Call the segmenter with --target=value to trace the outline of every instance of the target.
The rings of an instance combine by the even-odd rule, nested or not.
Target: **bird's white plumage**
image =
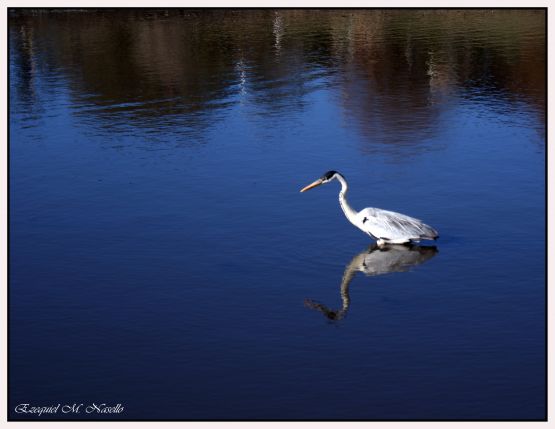
[[[393,243],[397,244],[406,243],[413,241],[419,241],[423,239],[434,240],[439,237],[437,231],[420,220],[400,213],[376,208],[366,208],[358,212],[351,207],[347,201],[346,196],[348,190],[348,186],[346,180],[340,173],[333,171],[328,171],[324,176],[301,190],[302,192],[335,179],[339,181],[342,187],[339,196],[339,203],[345,215],[350,222],[361,230],[377,240],[378,244]]]
[[[363,231],[375,238],[383,240],[390,243],[412,241],[418,241],[425,238],[430,239],[436,238],[438,234],[435,230],[418,219],[395,212],[376,208],[365,208],[356,214],[357,226]]]

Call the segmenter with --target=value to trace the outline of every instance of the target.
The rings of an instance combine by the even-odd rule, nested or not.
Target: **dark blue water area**
[[[353,115],[343,88],[345,71],[316,66],[298,79],[306,81],[301,96],[287,85],[291,99],[272,101],[271,86],[256,90],[256,80],[231,79],[225,83],[229,93],[216,99],[217,107],[199,113],[152,116],[147,113],[142,123],[129,115],[137,112],[119,100],[99,105],[88,101],[98,96],[76,87],[72,75],[35,53],[31,99],[19,89],[25,72],[10,53],[9,415],[11,419],[342,420],[536,420],[545,418],[546,372],[545,315],[545,139],[542,114],[528,98],[451,83],[448,95],[425,109],[433,118],[412,117],[419,127],[390,118],[390,122]],[[401,270],[387,266],[379,276],[357,271],[348,285],[349,299],[343,293],[350,262],[374,242],[346,221],[337,201],[339,185],[336,181],[302,194],[298,191],[330,169],[338,170],[349,180],[349,201],[357,211],[371,205],[421,218],[440,232],[438,241],[419,244],[437,247],[430,258]],[[121,414],[73,413],[38,416],[13,412],[21,402],[39,406],[103,403],[125,407]],[[306,304],[315,301],[343,315],[336,319]]]

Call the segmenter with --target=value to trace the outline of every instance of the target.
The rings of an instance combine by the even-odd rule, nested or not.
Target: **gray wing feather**
[[[412,217],[395,212],[376,208],[366,208],[357,214],[364,230],[377,238],[397,239],[404,238],[418,239],[422,238],[429,239],[434,239],[438,237],[437,231],[420,220]]]

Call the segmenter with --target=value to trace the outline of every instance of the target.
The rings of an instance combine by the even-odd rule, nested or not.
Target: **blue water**
[[[82,419],[269,420],[538,420],[546,417],[545,268],[545,11],[268,11],[104,11],[21,12],[10,15],[9,210],[9,417],[14,420]],[[350,185],[349,200],[354,208],[379,207],[421,218],[441,233],[438,242],[420,242],[429,259],[406,264],[401,271],[387,264],[378,275],[354,272],[347,302],[342,292],[349,263],[362,252],[372,253],[372,240],[347,222],[337,202],[337,181],[301,194],[299,190],[332,168],[344,174]],[[118,414],[78,413],[33,414],[14,412],[22,402],[33,406],[121,404],[125,410]]]

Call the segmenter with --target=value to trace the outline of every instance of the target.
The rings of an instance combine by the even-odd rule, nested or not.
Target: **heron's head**
[[[332,170],[327,172],[320,178],[303,188],[300,192],[304,192],[317,186],[328,183],[329,182],[337,177],[338,172]]]

